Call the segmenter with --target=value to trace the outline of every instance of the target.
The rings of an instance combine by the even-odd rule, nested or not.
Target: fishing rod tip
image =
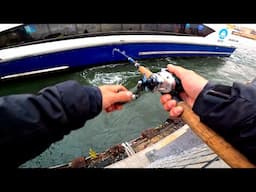
[[[116,48],[113,48],[112,53],[113,56],[114,54],[115,51],[120,52],[120,49]]]

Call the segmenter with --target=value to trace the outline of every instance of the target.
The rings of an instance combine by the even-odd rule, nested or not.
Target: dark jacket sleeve
[[[44,89],[37,94],[23,94],[6,96],[0,97],[0,148],[1,152],[0,165],[3,166],[16,167],[40,154],[49,147],[52,143],[60,140],[72,130],[82,127],[86,121],[98,115],[102,109],[102,96],[98,87],[84,86],[75,81],[67,81]]]
[[[227,141],[231,144],[247,157],[251,162],[256,163],[256,88],[254,83],[246,84],[235,83],[231,86],[216,84],[209,82],[204,88],[197,98],[193,107],[193,111],[198,114],[202,122],[204,123],[214,130],[223,137]]]

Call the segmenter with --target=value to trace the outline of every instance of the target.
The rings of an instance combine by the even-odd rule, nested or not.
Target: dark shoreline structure
[[[130,156],[141,151],[146,148],[152,145],[174,132],[186,124],[181,120],[174,120],[168,119],[158,126],[154,128],[150,128],[143,131],[139,137],[127,142],[120,144],[114,145],[111,147],[100,153],[96,153],[93,155],[78,157],[67,163],[50,167],[50,168],[54,169],[65,168],[103,168],[107,166],[129,157]]]

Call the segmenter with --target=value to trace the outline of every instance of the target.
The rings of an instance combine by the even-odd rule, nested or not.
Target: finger
[[[122,110],[123,108],[123,106],[121,105],[115,105],[115,110]]]
[[[122,102],[128,102],[132,100],[132,97],[133,93],[129,91],[123,91],[119,92],[113,96],[113,98],[115,102],[115,103]]]
[[[121,85],[116,85],[114,86],[113,87],[113,91],[115,92],[128,91],[127,88]]]
[[[124,106],[115,104],[113,105],[112,105],[105,110],[108,112],[112,112],[116,110],[121,110],[124,108],[122,107]]]
[[[161,104],[163,104],[170,100],[171,100],[171,95],[169,94],[163,94],[165,95],[161,95],[160,100]]]
[[[171,64],[169,64],[167,65],[168,71],[171,71],[169,72],[173,73],[179,78],[183,77],[182,76],[182,72],[183,74],[185,70],[184,68],[179,66],[175,66]]]
[[[105,109],[106,112],[112,112],[114,109],[113,105],[110,106]]]
[[[173,117],[178,117],[182,114],[183,110],[184,109],[180,106],[179,106],[172,108],[172,110],[170,112],[170,116]]]
[[[170,111],[172,108],[176,107],[177,103],[176,100],[171,100],[169,101],[164,104],[164,108],[166,111]]]
[[[169,118],[173,120],[179,120],[181,118],[179,116],[175,117],[171,116]]]

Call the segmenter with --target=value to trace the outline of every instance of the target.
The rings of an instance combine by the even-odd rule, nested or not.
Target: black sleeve
[[[6,96],[0,97],[0,150],[1,152],[0,165],[5,166],[16,167],[40,154],[49,147],[52,143],[60,140],[72,130],[82,127],[86,121],[98,115],[102,109],[102,96],[98,87],[84,86],[75,81],[67,81],[44,89],[37,94],[23,94]]]
[[[197,98],[193,107],[193,111],[198,114],[202,122],[204,123],[214,130],[223,137],[231,144],[246,156],[252,162],[256,163],[256,88],[254,83],[246,84],[235,83],[231,86],[222,85],[218,84],[214,84],[209,82],[204,88]]]

